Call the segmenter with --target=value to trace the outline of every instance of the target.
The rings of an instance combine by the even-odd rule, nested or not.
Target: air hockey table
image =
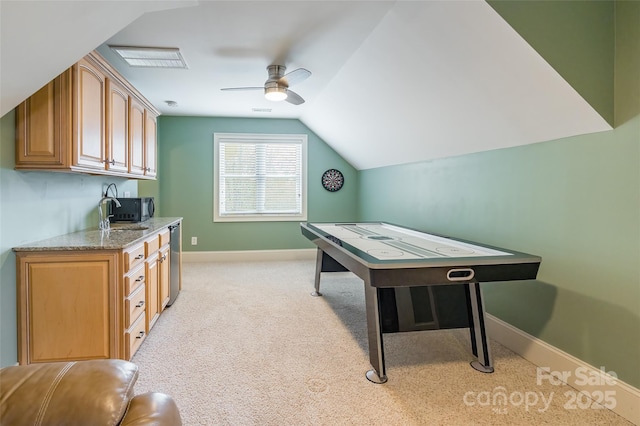
[[[365,375],[373,383],[385,383],[387,379],[384,356],[383,333],[469,327],[472,353],[476,358],[470,365],[478,371],[490,373],[494,370],[485,324],[485,313],[480,284],[485,282],[525,280],[536,278],[541,258],[533,255],[428,233],[387,223],[312,223],[304,222],[300,224],[302,234],[317,246],[314,296],[321,296],[320,287],[321,272],[350,271],[364,281],[368,344],[371,369]]]

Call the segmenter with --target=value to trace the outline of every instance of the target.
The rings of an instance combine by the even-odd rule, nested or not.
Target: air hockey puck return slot
[[[448,271],[447,274],[447,279],[450,281],[468,281],[474,278],[475,273],[473,269],[469,268],[456,268]]]

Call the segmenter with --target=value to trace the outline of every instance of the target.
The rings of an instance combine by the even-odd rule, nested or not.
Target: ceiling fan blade
[[[290,90],[287,90],[287,97],[285,100],[290,103],[294,105],[299,105],[305,102],[305,101],[301,96],[294,92]]]
[[[308,78],[312,73],[308,70],[303,68],[299,68],[284,75],[280,80],[285,80],[286,84],[290,86],[298,83]]]
[[[247,91],[260,90],[264,90],[264,87],[237,87],[233,88],[222,88],[219,90],[226,91]]]

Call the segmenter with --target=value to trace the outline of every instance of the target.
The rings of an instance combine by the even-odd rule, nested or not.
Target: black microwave
[[[139,198],[116,198],[120,204],[120,207],[117,207],[116,203],[112,201],[110,211],[110,222],[140,222],[145,221],[154,216],[155,207],[153,197],[143,197]]]

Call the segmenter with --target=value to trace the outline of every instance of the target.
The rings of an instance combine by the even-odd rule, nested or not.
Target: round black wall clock
[[[335,169],[329,169],[323,173],[322,178],[322,184],[325,189],[329,191],[333,192],[337,191],[341,189],[344,183],[344,176],[339,170]]]

